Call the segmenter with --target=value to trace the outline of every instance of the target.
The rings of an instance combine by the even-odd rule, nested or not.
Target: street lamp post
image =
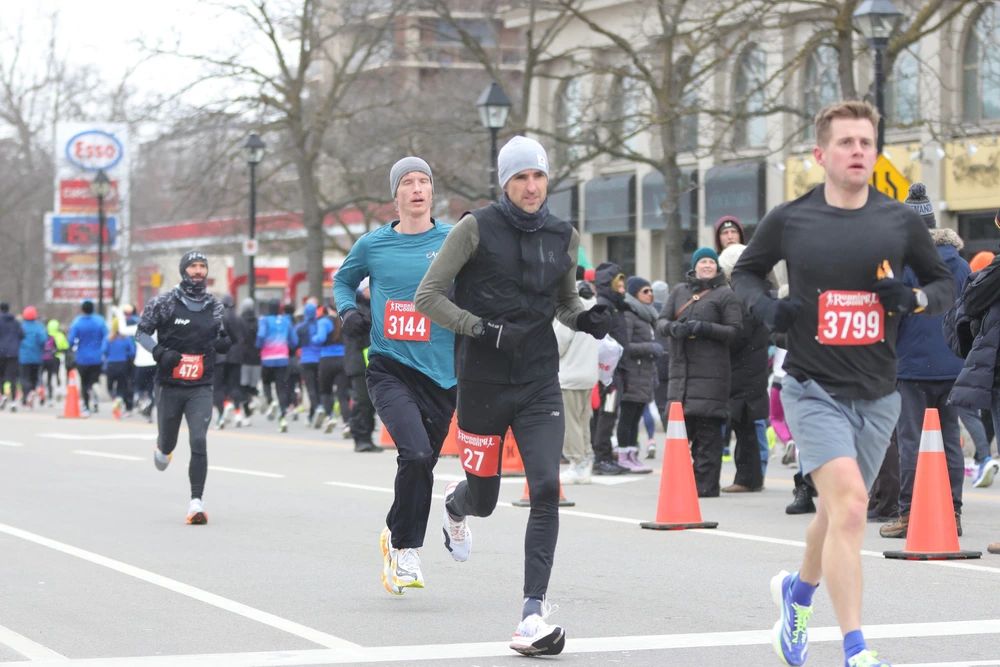
[[[111,195],[111,182],[102,168],[97,173],[91,184],[92,194],[96,197],[98,206],[98,281],[98,311],[100,315],[104,315],[103,268],[103,255],[104,233],[106,222],[104,207],[104,200]]]
[[[256,215],[256,193],[255,172],[256,166],[262,159],[266,146],[257,133],[251,133],[247,139],[243,147],[245,157],[249,166],[250,174],[249,228],[249,238],[252,242],[255,237]],[[255,257],[251,253],[248,258],[248,293],[250,298],[255,300]]]
[[[884,53],[888,46],[890,40],[895,34],[903,20],[903,15],[890,0],[864,0],[853,15],[854,24],[866,39],[875,53],[874,64],[875,68],[874,87],[875,104],[880,114],[880,118],[877,136],[877,151],[880,156],[884,146],[886,113],[884,99],[885,76],[884,67]]]
[[[494,81],[483,92],[477,102],[481,122],[484,127],[490,130],[491,135],[490,192],[492,201],[497,201],[497,139],[499,130],[505,126],[511,107],[511,103],[498,82]]]

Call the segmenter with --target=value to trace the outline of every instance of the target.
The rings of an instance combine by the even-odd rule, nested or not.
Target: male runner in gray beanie
[[[486,517],[492,513],[498,501],[503,441],[509,427],[513,431],[526,470],[531,506],[525,540],[524,608],[510,647],[523,655],[556,655],[565,647],[565,632],[560,626],[547,624],[543,600],[547,591],[558,532],[559,466],[565,426],[557,343],[552,325],[554,317],[572,330],[586,332],[601,340],[611,328],[611,317],[603,304],[586,311],[579,298],[575,282],[579,235],[569,224],[550,214],[546,201],[549,165],[544,149],[537,141],[515,136],[498,154],[498,175],[504,194],[500,201],[465,214],[446,239],[415,294],[416,309],[437,324],[463,336],[456,339],[456,372],[459,390],[457,441],[467,478],[446,487],[443,526],[445,545],[457,561],[466,561],[472,548],[467,516]],[[445,296],[454,283],[454,303]]]

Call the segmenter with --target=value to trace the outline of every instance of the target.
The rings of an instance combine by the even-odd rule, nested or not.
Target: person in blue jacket
[[[318,300],[314,297],[308,297],[303,313],[304,319],[295,330],[300,343],[300,364],[309,399],[309,420],[317,429],[323,420],[322,408],[320,403],[318,377],[321,345],[311,342],[317,328],[317,312]]]
[[[94,313],[94,303],[88,299],[81,303],[81,315],[77,316],[71,324],[68,340],[70,345],[75,351],[75,363],[79,376],[81,397],[84,405],[81,415],[88,416],[91,410],[98,412],[96,386],[99,382],[103,363],[103,346],[109,332],[106,324],[102,316]]]
[[[345,355],[342,327],[338,313],[332,301],[325,315],[318,320],[317,329],[311,342],[321,345],[319,372],[319,393],[324,412],[327,417],[324,423],[325,433],[330,434],[335,427],[337,422],[334,412],[334,395],[339,405],[341,417],[344,423],[344,437],[349,436],[349,427],[347,423],[349,419],[350,385],[346,374]],[[381,451],[381,448],[367,447],[355,451]]]
[[[280,432],[287,432],[287,423],[286,414],[291,401],[288,390],[288,369],[290,352],[298,346],[299,342],[291,318],[281,313],[281,305],[279,299],[272,299],[268,305],[268,315],[261,319],[258,330],[256,345],[261,351],[262,379],[265,397],[271,405],[268,414],[269,419],[273,419],[274,413],[271,384],[275,385],[278,405],[280,409],[279,428]]]
[[[116,326],[114,331],[105,340],[102,351],[108,392],[116,404],[124,404],[126,415],[130,415],[133,409],[133,398],[129,379],[131,363],[137,353],[133,337],[120,335]]]
[[[946,342],[942,327],[943,315],[933,317],[906,315],[900,321],[897,342],[897,390],[901,397],[901,411],[896,431],[898,447],[900,477],[899,516],[894,522],[880,527],[880,535],[885,538],[905,538],[907,534],[924,416],[926,408],[937,408],[939,415],[959,536],[962,532],[960,519],[965,465],[960,439],[959,410],[949,402],[949,396],[963,366],[963,360],[955,355]],[[950,229],[937,229],[933,208],[922,183],[913,183],[906,202],[921,214],[942,258],[954,277],[957,290],[961,290],[970,272],[969,264],[958,255],[964,244],[956,232]],[[902,281],[911,288],[921,287],[911,267],[905,267]]]
[[[0,398],[0,408],[5,406],[13,393],[18,377],[18,364],[20,342],[24,337],[24,332],[21,325],[9,310],[9,305],[4,301],[0,306],[0,387],[2,391]]]
[[[24,309],[22,328],[24,332],[24,337],[20,342],[18,359],[20,370],[22,397],[22,405],[26,407],[33,406],[35,395],[39,380],[45,344],[49,337],[45,326],[38,322],[36,307],[29,306]]]

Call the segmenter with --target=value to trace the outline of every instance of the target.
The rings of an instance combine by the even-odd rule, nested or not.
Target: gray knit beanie
[[[669,287],[666,282],[657,280],[652,283],[652,289],[655,301],[661,303],[665,303],[669,294]]]
[[[498,160],[498,178],[502,190],[512,177],[525,170],[539,170],[549,176],[549,166],[545,150],[540,143],[532,139],[519,135],[514,137],[499,151]]]
[[[419,172],[427,175],[431,180],[431,185],[433,190],[433,177],[430,166],[423,159],[413,156],[409,156],[403,158],[394,164],[390,172],[390,188],[391,196],[395,197],[400,182],[405,175],[412,172]]]

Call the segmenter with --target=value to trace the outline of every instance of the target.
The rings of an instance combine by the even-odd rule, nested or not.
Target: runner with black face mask
[[[224,305],[206,292],[208,265],[205,255],[193,249],[184,254],[180,262],[181,283],[169,292],[154,297],[144,309],[136,334],[137,343],[152,353],[157,366],[156,384],[157,394],[158,439],[154,454],[154,465],[162,472],[169,465],[177,440],[182,418],[186,418],[191,449],[189,471],[191,498],[186,523],[194,525],[208,523],[202,500],[207,471],[207,433],[213,410],[213,381],[216,353],[225,353],[232,346],[223,326]]]

